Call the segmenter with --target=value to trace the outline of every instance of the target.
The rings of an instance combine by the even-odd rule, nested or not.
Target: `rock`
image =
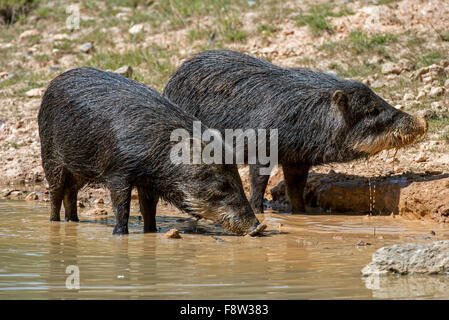
[[[28,194],[25,198],[26,201],[31,201],[38,200],[39,198],[36,192],[32,192]]]
[[[33,29],[25,31],[19,35],[19,40],[22,40],[30,37],[39,36],[41,33],[36,29]]]
[[[447,275],[449,272],[449,240],[444,240],[427,244],[422,243],[399,244],[381,248],[374,253],[372,257],[372,262],[363,268],[361,272],[363,276],[394,274],[438,274]]]
[[[416,100],[420,101],[421,100],[425,97],[426,97],[426,93],[423,91],[419,91],[417,97],[416,95]]]
[[[26,96],[31,98],[32,97],[40,97],[42,96],[44,92],[44,88],[35,88],[30,90],[25,93]]]
[[[116,73],[124,76],[130,78],[132,76],[133,70],[131,66],[127,65],[125,65],[114,71]]]
[[[88,217],[97,216],[106,216],[108,215],[108,211],[106,209],[102,208],[95,208],[87,211],[83,211],[81,214],[84,216],[90,216]]]
[[[404,59],[400,59],[398,63],[398,64],[402,70],[403,71],[410,71],[414,70],[415,66],[410,60]]]
[[[421,110],[417,112],[416,111],[416,115],[422,117],[426,119],[438,118],[438,117],[435,111],[430,109],[424,109],[426,110]]]
[[[137,24],[133,26],[128,30],[130,34],[135,35],[143,31],[144,29],[144,25],[142,24]]]
[[[408,93],[404,95],[403,100],[406,101],[414,100],[414,95],[412,93]]]
[[[401,67],[391,62],[386,62],[388,63],[384,63],[381,67],[381,70],[382,74],[400,74],[401,72]]]
[[[397,105],[394,106],[394,107],[399,110],[403,110],[404,108],[404,106],[399,104]]]
[[[78,47],[79,50],[84,53],[88,53],[93,47],[92,43],[91,42],[87,42],[79,46]]]
[[[364,240],[358,240],[356,244],[356,246],[370,246],[371,244],[371,243],[363,241]]]
[[[444,87],[434,87],[430,90],[429,95],[430,97],[435,98],[443,94],[444,94]]]
[[[70,38],[68,34],[57,34],[53,36],[50,39],[51,42],[56,41],[61,41],[70,40]]]
[[[446,79],[445,83],[444,84],[445,87],[449,89],[449,79]]]
[[[435,64],[432,65],[427,67],[425,67],[421,68],[413,73],[411,76],[414,79],[419,79],[424,82],[432,82],[433,80],[437,80],[439,77],[444,75],[446,70],[442,67]]]
[[[421,156],[416,157],[414,161],[418,163],[426,162],[428,159],[429,158],[423,155],[419,155]]]
[[[97,199],[93,202],[97,205],[101,204],[102,206],[104,203],[104,202],[103,198],[99,198]]]
[[[178,230],[176,229],[172,229],[170,230],[163,235],[164,238],[173,239],[180,239],[182,238]]]

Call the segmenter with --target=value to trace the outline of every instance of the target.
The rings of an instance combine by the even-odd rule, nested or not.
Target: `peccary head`
[[[311,83],[312,90],[307,90],[300,95],[301,100],[294,103],[298,104],[298,110],[303,114],[300,126],[307,129],[302,129],[304,140],[300,141],[300,148],[303,152],[301,156],[304,161],[314,165],[331,162],[345,162],[360,158],[372,156],[384,150],[401,148],[411,144],[419,137],[427,132],[427,124],[424,118],[411,115],[396,109],[376,94],[366,85],[357,81],[341,79],[325,73],[296,68],[294,72],[305,74]]]
[[[349,128],[345,137],[341,137],[345,145],[354,152],[358,152],[368,156],[374,155],[383,150],[396,149],[407,146],[416,140],[420,136],[426,133],[427,129],[427,124],[424,118],[416,117],[396,109],[376,94],[367,86],[359,82],[353,81],[349,81],[348,86],[339,88],[331,92],[331,106],[338,111],[343,119],[343,123]]]
[[[184,210],[193,215],[212,220],[220,224],[224,228],[232,232],[240,234],[249,233],[257,227],[259,223],[244,193],[243,188],[239,174],[235,165],[205,164],[187,164],[184,171],[188,170],[190,179],[179,182],[180,188],[184,194]]]

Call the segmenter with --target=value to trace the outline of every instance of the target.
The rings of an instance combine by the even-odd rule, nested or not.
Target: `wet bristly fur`
[[[185,62],[170,78],[164,90],[164,95],[202,121],[206,125],[214,129],[261,128],[279,130],[279,162],[302,162],[312,165],[333,162],[343,162],[366,156],[368,148],[354,148],[358,143],[372,141],[377,144],[379,137],[391,135],[391,141],[395,146],[401,146],[393,134],[395,128],[397,135],[401,135],[400,123],[410,121],[411,116],[392,107],[365,85],[356,81],[339,78],[323,72],[314,71],[304,68],[288,69],[277,66],[263,60],[236,52],[223,50],[201,52]],[[332,94],[339,89],[347,94],[348,102],[347,108],[342,110],[332,103]],[[385,148],[390,148],[389,139],[385,137]],[[424,132],[417,127],[413,136]],[[404,131],[408,129],[404,124]]]
[[[278,129],[278,158],[281,165],[287,165],[291,168],[299,168],[297,181],[306,179],[308,167],[331,162],[345,162],[373,155],[385,149],[398,148],[408,145],[427,130],[425,122],[393,107],[377,95],[367,86],[357,81],[339,78],[330,74],[303,68],[286,69],[263,60],[237,52],[225,50],[213,50],[200,53],[185,61],[170,78],[163,92],[169,99],[200,120],[208,127],[223,131],[227,129]],[[257,206],[251,201],[252,207],[259,211],[263,201],[263,192],[258,190]],[[267,180],[256,178],[262,181],[262,190]]]
[[[147,198],[154,202],[160,197],[182,210],[194,215],[202,215],[190,203],[193,199],[204,202],[210,211],[215,211],[224,206],[236,215],[235,219],[255,222],[256,218],[243,194],[243,188],[240,181],[232,172],[238,168],[229,168],[222,165],[205,165],[173,164],[170,159],[170,135],[174,129],[184,129],[192,135],[192,123],[198,120],[184,111],[154,90],[140,83],[116,74],[86,67],[66,71],[51,82],[44,95],[38,117],[43,166],[50,188],[51,195],[57,195],[60,189],[74,189],[76,198],[76,191],[87,183],[102,183],[118,196],[113,202],[126,204],[132,187],[140,187]],[[219,194],[206,189],[212,185],[226,181],[228,187]],[[214,197],[220,200],[220,206],[209,199]],[[239,211],[231,211],[233,207],[243,208]],[[53,213],[58,220],[59,213]]]

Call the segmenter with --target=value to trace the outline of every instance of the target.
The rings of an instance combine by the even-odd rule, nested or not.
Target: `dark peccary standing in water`
[[[278,129],[278,160],[283,169],[287,188],[287,192],[292,212],[301,212],[305,210],[303,195],[309,169],[313,165],[335,162],[345,162],[373,155],[385,149],[398,148],[408,145],[428,130],[425,120],[397,110],[377,95],[367,86],[357,81],[342,79],[326,73],[314,71],[305,68],[285,69],[263,60],[233,51],[218,50],[203,52],[184,62],[169,80],[164,90],[164,95],[208,126],[223,131],[227,129],[247,128]],[[250,165],[250,202],[255,212],[263,212],[263,199],[269,176],[260,175],[258,170],[260,164]]]
[[[64,205],[66,221],[77,221],[77,191],[87,183],[102,183],[109,189],[116,220],[114,234],[128,234],[128,221],[132,188],[137,187],[140,207],[144,222],[144,232],[156,232],[156,207],[159,197],[173,204],[181,210],[198,217],[214,220],[230,231],[242,234],[255,229],[259,223],[246,199],[236,165],[205,165],[173,164],[170,159],[171,142],[170,135],[173,130],[181,128],[187,130],[192,138],[192,122],[198,121],[156,91],[140,83],[110,72],[84,67],[65,72],[51,82],[44,95],[38,117],[43,166],[49,186],[51,203],[51,221],[60,221],[61,201]]]

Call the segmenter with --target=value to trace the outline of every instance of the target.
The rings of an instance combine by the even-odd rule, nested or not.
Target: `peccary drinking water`
[[[116,220],[114,234],[128,234],[128,222],[132,187],[137,187],[141,212],[144,222],[144,232],[156,231],[156,207],[159,197],[173,204],[178,208],[192,215],[216,221],[228,230],[241,234],[255,230],[259,223],[246,199],[236,165],[172,164],[170,157],[170,135],[173,130],[182,128],[192,133],[192,123],[197,120],[154,90],[140,83],[110,72],[84,67],[65,72],[52,81],[44,94],[38,118],[43,167],[49,184],[51,204],[51,221],[59,221],[62,201],[65,209],[65,220],[77,222],[77,191],[88,183],[102,183],[109,189]]]
[[[208,126],[222,131],[226,129],[251,128],[278,129],[278,159],[284,173],[289,201],[293,212],[304,212],[303,192],[306,182],[309,168],[313,165],[335,162],[344,162],[373,155],[385,149],[399,148],[410,144],[419,136],[426,132],[427,126],[425,120],[397,110],[377,95],[367,86],[357,81],[342,79],[323,72],[313,71],[305,68],[285,69],[260,59],[236,52],[223,50],[214,50],[201,53],[184,62],[171,77],[164,90],[164,95]],[[263,212],[263,199],[269,176],[259,174],[260,162],[250,166],[250,202],[255,212]]]

